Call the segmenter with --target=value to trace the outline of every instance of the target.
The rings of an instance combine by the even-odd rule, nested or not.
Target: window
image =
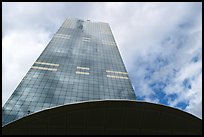
[[[82,41],[85,42],[90,42],[90,38],[88,37],[82,37]]]
[[[70,35],[58,34],[57,33],[54,37],[67,39],[70,39]]]

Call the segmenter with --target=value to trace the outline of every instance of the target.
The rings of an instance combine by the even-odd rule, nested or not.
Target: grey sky
[[[3,3],[2,10],[2,26],[3,30],[2,34],[3,72],[3,83],[2,100],[4,104],[20,82],[39,55],[47,45],[53,35],[62,24],[65,19],[71,17],[83,19],[89,19],[93,21],[100,21],[109,23],[113,32],[117,44],[127,69],[130,75],[136,94],[139,99],[151,102],[160,103],[186,111],[202,118],[202,59],[201,55],[202,45],[202,10],[201,3],[149,3],[110,3],[88,3],[90,2],[83,3],[79,2],[75,3],[71,2],[67,3],[32,3]]]

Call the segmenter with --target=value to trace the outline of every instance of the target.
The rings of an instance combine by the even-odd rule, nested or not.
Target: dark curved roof
[[[150,103],[137,101],[119,100],[105,100],[101,101],[94,101],[84,102],[73,104],[69,104],[45,110],[32,114],[6,125],[2,129],[4,134],[119,134],[159,134],[202,134],[202,120],[190,114],[177,109],[157,104]]]

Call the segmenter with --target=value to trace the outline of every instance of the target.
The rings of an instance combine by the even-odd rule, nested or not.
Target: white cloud
[[[2,101],[3,101],[2,106],[15,89],[22,79],[26,74],[34,62],[39,56],[42,52],[48,43],[49,39],[48,38],[48,33],[45,32],[40,30],[30,30],[28,31],[20,30],[18,31],[13,31],[4,37],[2,41],[2,55],[3,69],[2,67],[3,75],[3,87],[2,85],[3,90],[2,95],[3,96]]]
[[[191,104],[191,99],[197,99],[195,98],[190,98],[191,93],[187,99],[185,96],[186,90],[183,89],[183,80],[187,77],[192,77],[200,73],[202,59],[198,61],[201,63],[190,63],[191,58],[197,54],[201,55],[201,40],[202,35],[201,33],[202,29],[201,20],[201,8],[199,8],[198,3],[157,3],[150,4],[138,3],[132,3],[129,5],[124,4],[111,6],[111,4],[106,5],[105,15],[107,15],[112,28],[122,56],[128,70],[131,74],[131,79],[133,80],[137,95],[141,97],[145,97],[144,100],[152,102],[156,102],[154,98],[150,98],[156,93],[147,85],[153,82],[164,81],[169,80],[167,86],[164,90],[165,94],[167,95],[175,93],[178,97],[173,101],[169,101],[169,105],[175,107],[180,102],[188,102]],[[168,61],[168,64],[158,68],[158,64],[154,62],[158,56]],[[151,74],[151,80],[144,80],[144,78],[147,73],[145,69],[150,67],[157,70]],[[196,92],[201,92],[201,90],[193,91],[193,84],[191,91]],[[202,111],[200,108],[200,110],[199,118]],[[198,82],[198,86],[202,86]],[[114,16],[114,19],[109,18]],[[107,14],[106,11],[110,11]],[[100,16],[99,12],[97,15]]]

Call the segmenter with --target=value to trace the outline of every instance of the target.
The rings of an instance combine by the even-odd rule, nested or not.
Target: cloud
[[[201,118],[202,110],[200,106],[202,106],[202,98],[197,100],[198,95],[202,94],[201,86],[202,84],[198,83],[194,85],[191,84],[191,89],[185,87],[183,83],[188,79],[188,84],[199,80],[202,73],[202,59],[201,55],[202,43],[201,7],[199,11],[194,7],[198,7],[198,3],[190,4],[184,4],[184,6],[180,4],[172,4],[167,6],[169,7],[164,6],[164,10],[160,3],[147,8],[143,7],[144,17],[142,21],[137,22],[137,19],[133,24],[139,28],[132,25],[127,26],[131,29],[130,34],[128,28],[124,29],[125,39],[121,37],[118,39],[122,39],[120,44],[121,52],[124,58],[126,65],[131,77],[138,99],[140,99],[152,102],[155,98],[159,99],[158,103],[165,103],[170,106],[179,108],[183,110],[188,110],[188,112],[192,113]],[[187,108],[198,108],[195,110],[190,110]],[[197,57],[196,62],[191,60],[196,57]],[[174,95],[173,99],[167,95]],[[196,87],[201,87],[198,89],[193,89]],[[174,11],[171,11],[173,7]]]
[[[2,18],[3,38],[2,42],[3,46],[3,103],[7,99],[27,72],[32,64],[38,57],[53,35],[67,17],[81,18],[86,20],[108,22],[110,25],[117,44],[133,85],[138,99],[156,103],[160,103],[186,111],[202,118],[202,51],[202,7],[201,3],[150,3],[123,3],[117,2],[85,3],[81,2],[77,3],[72,2],[66,3],[51,3],[3,3],[2,10]]]
[[[85,3],[81,2],[77,3],[71,2],[64,3],[48,2],[49,3],[43,2],[24,2],[18,3],[20,2],[6,3],[4,2],[2,5],[3,30],[3,34],[8,33],[16,29],[43,29],[49,32],[50,33],[55,33],[65,19],[69,17],[74,18],[79,18],[86,19],[89,14],[90,14],[92,7],[93,3]]]
[[[15,89],[25,75],[28,71],[34,62],[40,55],[48,43],[49,40],[48,33],[45,32],[40,30],[35,30],[29,31],[19,30],[17,31],[13,31],[4,37],[2,41],[2,48],[3,52],[2,57],[3,69],[2,67],[3,77],[3,84],[2,89],[3,91],[2,96],[3,94],[2,102],[3,100],[2,106]]]

